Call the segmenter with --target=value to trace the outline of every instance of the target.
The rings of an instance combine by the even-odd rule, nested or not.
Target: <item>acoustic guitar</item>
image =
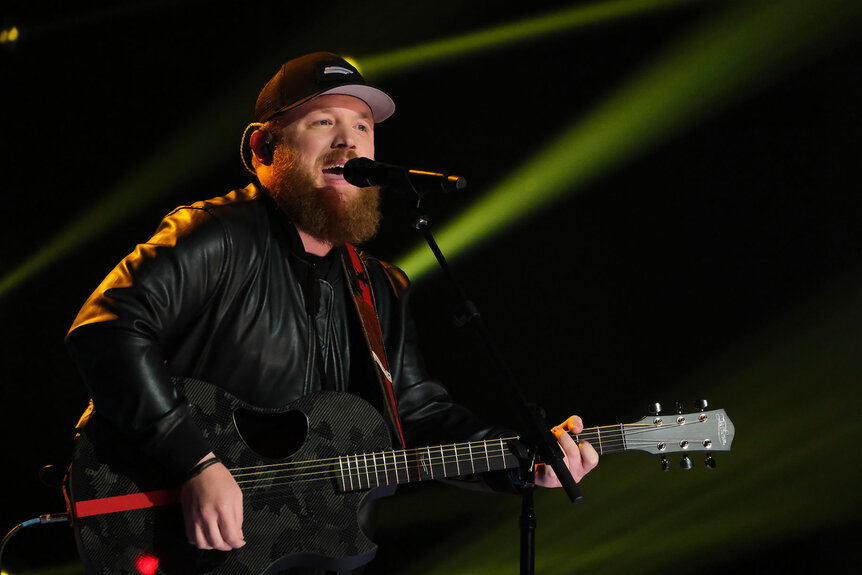
[[[190,403],[194,419],[243,491],[245,547],[232,551],[200,550],[187,542],[179,504],[179,480],[168,478],[158,465],[128,445],[99,417],[92,417],[77,438],[67,484],[67,497],[78,547],[89,574],[187,575],[197,573],[228,575],[276,573],[294,566],[311,565],[334,571],[352,569],[372,560],[378,547],[363,533],[357,518],[363,505],[376,497],[389,494],[400,484],[517,468],[520,464],[509,443],[514,437],[392,450],[389,429],[382,416],[366,401],[345,392],[318,392],[276,410],[254,407],[212,385],[194,379],[180,379],[176,386]],[[633,423],[591,428],[573,437],[577,441],[587,440],[602,454],[636,450],[663,456],[673,453],[706,452],[708,465],[714,452],[730,451],[735,429],[723,409],[648,418]]]

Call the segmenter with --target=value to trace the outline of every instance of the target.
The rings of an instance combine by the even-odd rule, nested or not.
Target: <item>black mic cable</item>
[[[2,560],[3,552],[9,539],[24,528],[39,524],[40,525],[55,523],[62,523],[69,522],[70,517],[68,512],[62,513],[48,514],[23,522],[16,526],[5,536],[0,544],[0,573],[2,573]]]

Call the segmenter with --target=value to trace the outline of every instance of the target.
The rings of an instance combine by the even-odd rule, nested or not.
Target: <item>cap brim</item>
[[[325,95],[347,95],[356,97],[362,100],[368,105],[372,112],[373,118],[375,123],[379,123],[390,117],[395,112],[395,104],[391,97],[381,90],[367,85],[351,84],[334,87],[318,94],[314,97]]]

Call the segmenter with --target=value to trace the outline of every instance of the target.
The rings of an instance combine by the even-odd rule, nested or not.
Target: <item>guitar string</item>
[[[402,471],[406,473],[424,463],[429,466],[458,464],[462,462],[474,462],[489,457],[505,457],[507,450],[497,449],[500,439],[494,439],[440,446],[416,448],[405,450],[379,452],[384,461],[376,465],[385,473]],[[263,475],[289,471],[292,477],[302,476],[298,472],[316,468],[323,468],[322,474],[332,471],[332,464],[338,461],[348,464],[348,469],[344,472],[349,477],[363,474],[370,475],[377,452],[372,453],[348,455],[309,462],[288,462],[232,469],[236,477],[251,477],[259,479]],[[632,444],[632,441],[623,441],[622,434],[618,431],[613,435],[607,434],[602,440],[603,453],[623,449],[626,444]],[[661,429],[653,424],[625,424],[625,428],[639,427],[641,431],[635,430],[631,434],[638,434]],[[578,437],[580,441],[598,439],[597,428],[589,428],[580,434],[569,434]],[[641,445],[652,444],[651,440],[635,439],[633,443]],[[471,455],[470,451],[473,446],[481,446],[478,450],[478,457]],[[458,446],[469,451],[459,456]],[[507,441],[518,437],[511,437],[501,439]],[[268,479],[276,479],[277,475],[270,475]],[[616,430],[621,426],[607,426]],[[372,456],[372,462],[368,463],[368,456]],[[487,445],[491,445],[493,450],[489,451]],[[455,458],[446,458],[454,453]],[[360,455],[364,460],[359,462]],[[426,457],[430,451],[431,457]],[[365,467],[364,471],[358,467]],[[702,423],[698,421],[691,424]],[[403,461],[407,457],[407,463]]]
[[[471,472],[475,471],[476,458],[469,455],[458,456],[456,448],[451,450],[455,457],[437,457],[425,458],[430,448],[419,448],[397,452],[381,452],[381,458],[386,460],[374,466],[374,454],[362,454],[363,460],[359,462],[358,455],[343,456],[343,460],[351,460],[352,467],[338,471],[334,470],[331,465],[318,463],[314,465],[292,469],[292,473],[278,474],[280,470],[273,470],[257,473],[246,473],[240,477],[247,477],[239,482],[245,484],[266,481],[262,487],[271,488],[288,483],[272,483],[282,480],[289,480],[290,484],[318,479],[334,480],[340,475],[343,483],[350,482],[359,488],[370,487],[372,483],[380,487],[380,475],[382,471],[385,483],[389,484],[389,475],[394,472],[396,485],[401,479],[398,472],[404,473],[407,482],[411,481],[410,472],[414,474],[413,480],[434,479],[433,466],[444,466],[443,477],[447,476],[445,467],[463,462],[471,464]],[[511,453],[507,450],[494,448],[487,451],[486,458],[493,458],[495,463],[497,458],[512,457]],[[603,444],[608,452],[625,448],[622,442],[605,440]],[[497,446],[500,440],[491,440],[491,445]],[[639,440],[637,444],[652,443],[651,441]],[[372,464],[367,463],[368,455],[372,455]],[[487,471],[480,466],[482,457],[478,457],[481,472]],[[411,452],[410,459],[404,460],[407,452]],[[386,459],[386,453],[391,453],[393,457]],[[481,445],[487,442],[480,441],[472,443]],[[426,470],[423,478],[420,466]],[[317,466],[317,471],[306,471]],[[444,448],[444,453],[448,452],[449,448]],[[416,454],[420,455],[419,459],[414,458]],[[583,433],[579,435],[591,435]],[[435,455],[435,451],[430,452]]]
[[[468,454],[472,448],[481,448],[481,454],[484,455],[484,444],[498,449],[500,441],[518,440],[517,435],[489,440],[482,440],[471,442],[414,448],[344,455],[315,460],[294,462],[283,462],[254,466],[232,468],[232,472],[249,470],[256,471],[269,468],[276,469],[282,469],[297,466],[301,467],[307,464],[318,465],[330,465],[340,460],[355,459],[356,457],[369,456],[373,454],[386,454],[387,458],[391,454],[395,454],[399,460],[405,455],[409,457],[425,453],[430,450],[433,456],[439,455],[441,449],[446,453],[455,453],[459,450],[465,450]]]
[[[308,472],[295,475],[281,475],[271,476],[265,479],[265,483],[257,485],[247,485],[251,483],[260,483],[260,479],[237,481],[242,489],[253,490],[270,489],[274,487],[292,485],[314,481],[322,481],[340,480],[342,484],[348,483],[352,486],[348,490],[345,484],[345,491],[371,488],[372,484],[376,487],[433,478],[431,474],[415,474],[418,469],[416,465],[405,465],[401,462],[394,466],[391,465],[382,470],[383,480],[379,469],[376,474],[369,468],[365,471],[352,470],[345,477],[330,467],[314,472]],[[499,450],[493,453],[489,452],[489,456],[496,458],[512,457],[511,453]],[[395,474],[395,481],[390,481],[391,474]],[[450,460],[443,463],[451,465],[454,460]],[[414,471],[411,479],[410,470]],[[401,476],[405,476],[406,482]],[[483,472],[488,470],[479,470]]]
[[[375,466],[385,472],[395,472],[414,469],[421,465],[434,466],[458,465],[464,463],[474,470],[476,462],[480,463],[480,472],[488,471],[481,468],[483,460],[494,460],[501,457],[512,456],[507,447],[501,448],[500,439],[459,444],[462,451],[448,446],[440,446],[394,451],[388,451],[350,455],[309,462],[296,462],[296,465],[271,465],[256,467],[236,468],[231,471],[236,478],[253,478],[287,471],[297,475],[304,471],[322,468],[325,472],[332,470],[336,462],[345,465],[343,472],[347,477],[361,473],[371,473]],[[237,469],[248,470],[243,473],[237,473]],[[516,437],[502,438],[503,442]],[[379,453],[381,461],[375,461]]]
[[[407,482],[434,479],[430,473],[418,474],[417,461],[412,465],[406,465],[397,460],[395,464],[379,465],[375,473],[370,466],[365,466],[365,470],[351,469],[346,476],[329,467],[315,472],[308,472],[295,475],[274,475],[262,480],[258,479],[240,481],[242,489],[257,498],[275,494],[279,487],[294,487],[299,484],[317,482],[322,485],[334,481],[340,482],[345,492],[361,490],[406,482],[401,477],[402,473]],[[512,456],[511,453],[500,450],[495,450],[488,455],[494,458]],[[441,464],[451,465],[455,460],[450,458]],[[469,458],[461,458],[460,461],[469,461]],[[390,478],[394,472],[395,476],[394,482]],[[383,467],[382,479],[379,467]],[[433,465],[442,465],[436,461]]]
[[[342,476],[333,470],[324,470],[313,473],[306,473],[298,476],[282,475],[267,478],[263,484],[259,481],[248,481],[238,482],[242,488],[259,489],[267,489],[279,485],[294,484],[318,480],[335,480],[342,484],[346,491],[365,488],[427,480],[434,478],[429,474],[420,474],[414,473],[410,474],[407,467],[392,469],[374,474],[370,471],[358,473],[355,472],[348,476]],[[454,476],[454,473],[446,476]],[[248,485],[252,482],[256,485]]]
[[[397,451],[393,450],[388,451],[384,453],[396,453],[400,456],[404,453],[409,455],[430,450],[439,452],[441,448],[447,450],[468,449],[486,444],[496,444],[501,440],[506,441],[519,439],[519,435],[488,440],[482,440],[443,445],[412,448]],[[275,468],[287,467],[309,463],[328,463],[337,462],[340,458],[353,457],[360,454],[352,454],[311,461],[289,462],[281,462],[270,464],[233,468],[232,471],[258,470],[270,467]],[[615,430],[611,434],[604,436],[611,440],[615,439],[615,435],[619,436],[623,435],[619,430],[620,425],[604,426],[604,428]],[[651,430],[656,427],[652,425],[636,424],[623,424],[627,429],[634,428],[636,433],[636,428],[641,427]],[[586,436],[602,428],[596,427],[585,429],[579,436]]]
[[[467,455],[452,457],[437,457],[418,459],[408,457],[407,462],[403,461],[405,453],[391,452],[375,452],[386,456],[386,462],[377,462],[377,474],[405,472],[416,469],[423,463],[428,466],[449,466],[472,461],[480,463],[480,472],[488,471],[481,468],[485,459],[485,451],[482,452],[482,457],[471,458]],[[259,472],[252,472],[234,475],[239,483],[247,483],[263,479],[276,479],[280,477],[288,477],[301,478],[305,476],[323,475],[327,476],[340,475],[339,471],[333,468],[334,463],[318,464],[286,470],[282,469]],[[373,475],[375,467],[374,463],[367,461],[367,454],[362,454],[366,456],[360,464],[361,469],[355,465],[358,456],[344,456],[342,460],[350,460],[351,467],[343,469],[343,475],[347,477],[362,475]],[[510,451],[498,447],[487,451],[487,458],[494,464],[499,458],[513,457]],[[285,471],[293,472],[282,475],[274,475]],[[393,457],[388,455],[398,453]]]

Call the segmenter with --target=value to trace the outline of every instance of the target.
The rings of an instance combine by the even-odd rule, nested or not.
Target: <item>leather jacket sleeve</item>
[[[66,338],[67,346],[93,399],[97,412],[131,437],[172,471],[185,476],[211,448],[191,419],[187,406],[177,395],[165,365],[165,349],[176,337],[181,337],[185,326],[194,319],[218,285],[225,265],[224,234],[219,222],[202,209],[184,208],[166,218],[149,242],[140,245],[113,270],[85,303]]]

